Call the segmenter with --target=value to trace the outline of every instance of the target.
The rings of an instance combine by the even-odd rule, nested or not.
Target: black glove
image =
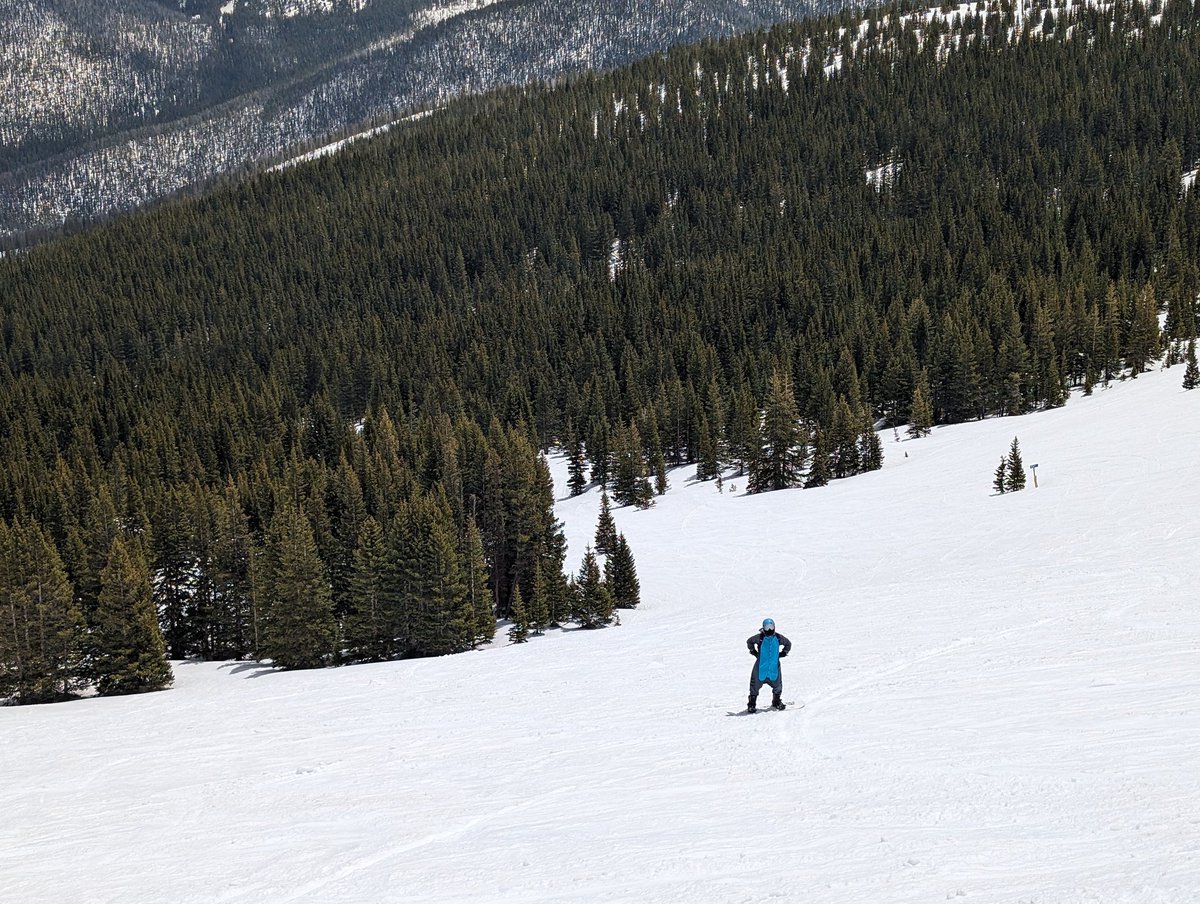
[[[788,651],[784,651],[779,654],[780,658],[784,658],[788,655]]]
[[[749,651],[750,655],[757,658],[758,654],[755,650],[751,649]]]

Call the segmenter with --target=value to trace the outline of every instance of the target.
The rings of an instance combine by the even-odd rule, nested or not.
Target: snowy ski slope
[[[749,496],[672,473],[672,491],[652,510],[615,512],[638,560],[645,602],[616,629],[561,634],[449,658],[280,675],[252,664],[178,664],[176,689],[157,695],[0,710],[0,897],[4,904],[99,902],[779,902],[889,904],[893,902],[1197,902],[1200,891],[1200,392],[1184,393],[1178,368],[1144,375],[1052,412],[945,428],[920,441],[885,442],[885,470],[818,489]],[[744,701],[751,662],[743,643],[766,614],[796,643],[785,665],[786,698],[806,701],[805,709],[727,719]],[[1041,486],[1003,497],[991,496],[992,471],[1016,434]],[[560,504],[575,562],[594,530],[595,492]]]

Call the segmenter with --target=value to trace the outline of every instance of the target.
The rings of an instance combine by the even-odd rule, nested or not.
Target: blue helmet
[[[775,630],[775,622],[770,618],[765,618],[762,623],[762,631],[769,633],[773,633]]]

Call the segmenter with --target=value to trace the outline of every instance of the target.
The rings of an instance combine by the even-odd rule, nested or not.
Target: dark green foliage
[[[807,453],[790,376],[776,367],[771,374],[763,418],[761,445],[751,471],[749,486],[751,492],[774,491],[798,485]]]
[[[163,689],[172,683],[173,675],[152,601],[150,581],[145,561],[137,546],[118,536],[110,545],[108,561],[100,576],[100,589],[94,614],[90,643],[92,648],[91,668],[99,695],[122,695]]]
[[[531,628],[535,634],[542,634],[551,623],[551,588],[546,578],[540,562],[535,565],[532,579],[528,611],[529,620]]]
[[[600,508],[594,541],[596,551],[602,555],[609,555],[616,545],[617,532],[608,497],[607,492],[602,491]]]
[[[926,436],[931,432],[933,424],[933,415],[932,406],[929,398],[928,375],[923,370],[915,385],[910,412],[910,423],[906,433],[912,438],[918,438]]]
[[[599,564],[593,551],[588,547],[575,583],[575,595],[574,616],[583,628],[593,628],[605,626],[612,621],[615,603],[611,590],[603,581]]]
[[[825,432],[819,428],[815,432],[813,444],[812,462],[804,484],[805,488],[816,488],[828,485],[832,477],[830,466],[830,459],[829,446]]]
[[[621,506],[631,505],[641,508],[652,506],[654,492],[649,480],[647,462],[640,435],[635,424],[620,428],[615,437],[613,457],[614,466],[613,481],[613,499]]]
[[[1026,476],[1020,451],[1018,439],[1014,437],[1006,462],[1005,487],[1005,492],[1014,492],[1023,490],[1026,485]]]
[[[84,660],[85,632],[83,618],[73,598],[73,592],[60,557],[44,531],[36,525],[18,523],[11,529],[0,520],[0,698],[9,697],[20,703],[39,703],[67,697],[85,684]]]
[[[531,620],[518,587],[514,589],[511,607],[511,616],[512,623],[508,631],[508,637],[512,643],[523,643],[527,641],[531,630]]]
[[[880,470],[883,466],[884,453],[882,443],[879,436],[869,418],[864,424],[858,441],[859,445],[859,465],[862,472]]]
[[[1182,385],[1185,390],[1191,390],[1200,386],[1200,368],[1197,364],[1196,345],[1195,338],[1188,341],[1187,347],[1185,371]]]
[[[587,486],[586,471],[586,458],[584,453],[582,441],[578,436],[574,436],[568,446],[569,472],[568,488],[571,496],[574,497],[582,494]]]
[[[1133,377],[1144,371],[1151,360],[1157,359],[1161,352],[1161,334],[1158,317],[1158,310],[1152,285],[1147,285],[1138,292],[1132,304],[1131,322],[1124,357]]]
[[[624,534],[620,534],[613,552],[607,557],[605,565],[606,581],[617,609],[634,609],[640,604],[640,585],[637,575],[635,562]]]
[[[262,617],[260,654],[284,669],[304,669],[321,667],[331,663],[335,650],[336,629],[332,608],[332,592],[321,561],[308,517],[286,500],[272,520],[267,534],[258,575],[259,586],[256,592]]]
[[[464,600],[471,622],[472,646],[493,641],[497,628],[493,597],[488,587],[488,575],[482,535],[473,516],[468,522],[463,544],[462,558],[464,571]],[[535,574],[540,565],[540,559],[535,565]]]
[[[352,661],[376,661],[389,658],[394,653],[396,618],[385,592],[385,549],[382,530],[374,518],[368,518],[362,527],[354,554],[347,601],[348,609],[343,621],[343,656]]]
[[[998,466],[994,473],[993,488],[997,495],[1004,494],[1008,489],[1007,483],[1008,461],[1008,457],[1002,457]]]

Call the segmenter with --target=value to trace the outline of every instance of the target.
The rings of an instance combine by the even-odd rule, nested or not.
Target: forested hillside
[[[62,562],[65,620],[96,619],[115,549],[150,574],[170,656],[269,656],[290,665],[453,651],[485,640],[519,593],[564,614],[580,602],[561,574],[563,552],[540,446],[572,450],[578,479],[605,482],[618,502],[647,505],[650,480],[712,478],[734,467],[754,491],[819,484],[879,466],[878,421],[921,435],[933,424],[1027,412],[1144,370],[1168,344],[1195,336],[1200,246],[1200,204],[1186,179],[1200,153],[1200,34],[1195,7],[1185,1],[1158,12],[1121,4],[1080,14],[1032,13],[1016,33],[1011,12],[817,21],[672,51],[607,75],[582,75],[554,88],[510,89],[457,103],[400,131],[333,157],[139,215],[0,263],[4,345],[0,393],[0,510],[10,524],[4,594],[16,625],[23,549],[51,545]],[[14,642],[6,627],[1,652],[11,682]],[[301,630],[284,624],[304,604]]]
[[[613,67],[680,43],[737,33],[836,7],[825,0],[527,0],[228,0],[0,0],[0,238],[11,244],[45,237],[66,223],[73,226],[290,155],[374,123],[389,123],[463,94],[587,69]]]

